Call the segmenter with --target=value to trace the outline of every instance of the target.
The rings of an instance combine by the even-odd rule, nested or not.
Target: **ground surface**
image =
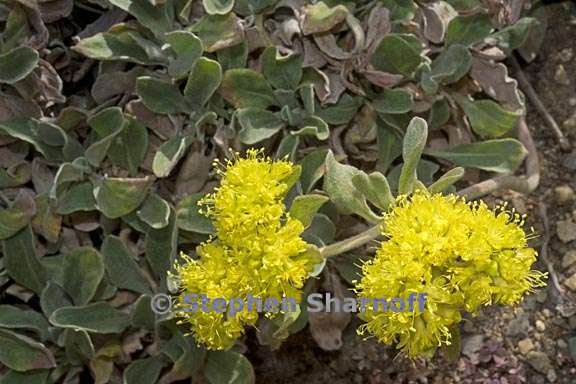
[[[540,201],[545,205],[550,226],[550,241],[547,251],[549,260],[564,292],[560,294],[553,284],[528,298],[516,308],[489,307],[475,318],[463,323],[461,328],[463,353],[457,361],[451,362],[440,353],[433,360],[411,362],[401,358],[394,358],[395,352],[372,341],[364,342],[355,333],[357,323],[353,321],[344,332],[342,349],[335,352],[326,352],[318,348],[307,329],[292,337],[276,351],[250,344],[247,353],[255,367],[259,383],[328,383],[332,384],[365,383],[486,383],[494,384],[517,383],[576,383],[576,199],[573,192],[576,188],[576,149],[572,152],[562,152],[555,137],[530,104],[527,121],[537,146],[541,165],[541,182],[537,190],[528,196],[502,192],[497,197],[510,201],[518,210],[529,214],[529,221],[539,233],[544,234],[544,223],[539,207]],[[576,3],[564,2],[548,6],[549,18],[549,29],[539,57],[525,68],[526,74],[549,111],[559,123],[572,145],[576,148]],[[533,240],[533,246],[540,248],[545,236]],[[542,270],[548,270],[542,259],[535,267]]]

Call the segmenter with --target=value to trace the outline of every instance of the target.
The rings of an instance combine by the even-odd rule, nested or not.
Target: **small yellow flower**
[[[185,301],[187,293],[203,294],[212,299],[223,298],[228,302],[233,298],[246,299],[249,295],[262,299],[275,298],[280,301],[284,298],[299,298],[306,279],[317,261],[306,252],[308,246],[300,236],[304,229],[302,223],[288,215],[283,201],[290,187],[290,178],[298,169],[288,161],[274,161],[264,156],[258,150],[248,150],[246,158],[237,157],[217,169],[222,181],[213,194],[207,195],[200,203],[206,215],[212,219],[217,235],[197,248],[199,259],[186,258],[186,264],[176,266],[181,293],[177,304],[183,309],[191,305]],[[227,313],[203,312],[178,312],[182,323],[188,322],[196,339],[210,349],[229,349],[244,332],[245,326],[254,326],[259,315],[245,306],[242,311],[230,317]]]
[[[377,251],[375,258],[363,264],[363,277],[356,285],[356,291],[359,297],[372,298],[408,297],[409,293],[428,293],[426,307],[423,312],[374,312],[369,308],[362,316],[366,323],[359,328],[359,334],[371,333],[383,343],[393,344],[410,356],[431,355],[438,346],[450,344],[451,330],[461,319],[462,311],[476,312],[480,306],[498,303],[507,305],[517,303],[528,292],[545,285],[545,274],[530,269],[537,255],[535,250],[527,246],[527,238],[522,228],[524,222],[522,216],[504,209],[491,210],[482,202],[467,202],[453,195],[428,194],[424,192],[419,192],[410,197],[400,197],[396,206],[384,219],[383,235],[388,238]]]

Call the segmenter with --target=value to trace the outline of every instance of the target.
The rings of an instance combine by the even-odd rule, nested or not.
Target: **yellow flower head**
[[[494,303],[514,304],[535,287],[544,286],[545,274],[530,269],[537,255],[535,250],[527,246],[527,238],[522,228],[524,222],[521,216],[502,207],[492,211],[482,202],[467,202],[453,195],[428,194],[424,192],[418,192],[409,198],[400,196],[397,206],[386,216],[382,234],[389,239],[382,243],[374,258],[363,265],[363,278],[355,285],[358,296],[367,298],[398,297],[405,298],[411,293],[428,293],[425,310],[399,313],[366,311],[362,317],[368,322],[359,328],[359,334],[367,332],[377,337],[379,341],[389,344],[396,343],[398,348],[412,357],[419,355],[430,355],[438,346],[450,344],[451,330],[461,319],[461,311],[475,312],[480,306]]]
[[[228,303],[231,298],[246,298],[250,295],[263,299],[270,298],[299,298],[306,279],[317,261],[306,253],[307,245],[300,236],[304,229],[302,223],[288,215],[283,200],[289,189],[290,179],[298,169],[288,161],[274,161],[264,156],[258,150],[248,150],[246,158],[237,157],[217,169],[222,181],[214,193],[206,196],[200,203],[205,209],[204,213],[213,220],[217,235],[197,248],[198,260],[187,258],[185,264],[176,266],[181,292],[178,302],[181,307],[189,307],[189,303],[185,302],[186,295],[190,293],[203,294],[210,298],[224,298]],[[229,349],[243,333],[245,327],[255,325],[259,314],[246,308],[232,317],[226,313],[204,312],[178,312],[182,322],[188,322],[196,339],[211,349]]]

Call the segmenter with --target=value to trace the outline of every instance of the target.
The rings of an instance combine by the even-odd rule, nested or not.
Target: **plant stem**
[[[322,256],[326,258],[332,256],[338,255],[356,248],[361,246],[375,239],[381,235],[381,224],[378,224],[359,234],[349,238],[324,247],[320,248],[320,252]]]

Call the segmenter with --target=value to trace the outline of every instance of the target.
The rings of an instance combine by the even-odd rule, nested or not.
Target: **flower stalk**
[[[380,236],[382,231],[382,224],[378,224],[359,234],[344,240],[328,245],[324,247],[320,248],[321,256],[325,258],[338,255],[349,251],[359,247],[371,241],[376,239]]]

